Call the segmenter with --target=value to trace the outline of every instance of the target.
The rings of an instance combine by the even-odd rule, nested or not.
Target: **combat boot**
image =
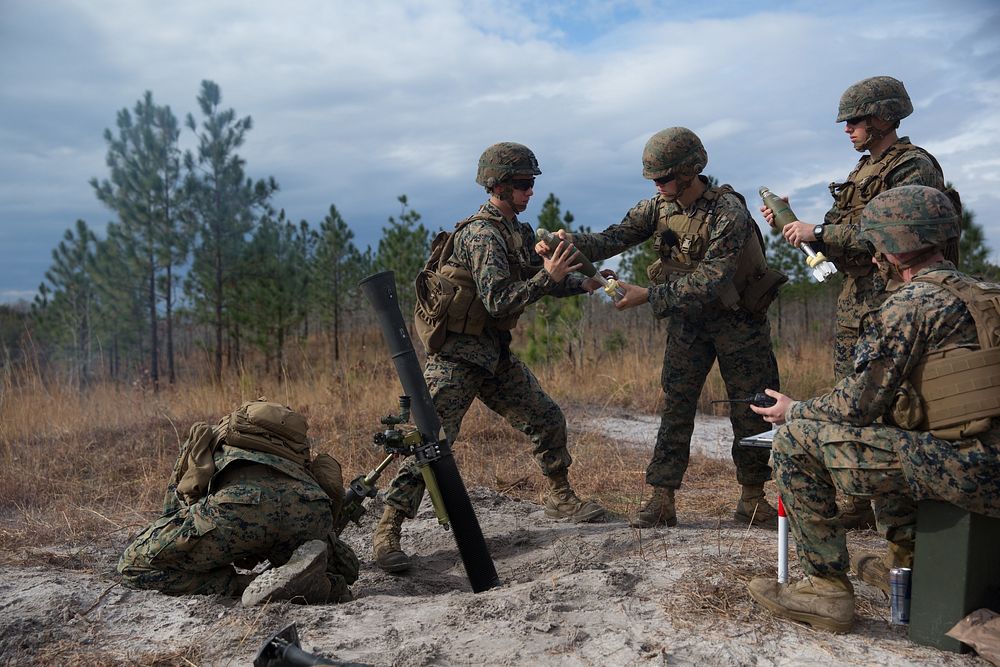
[[[750,596],[776,616],[806,623],[814,627],[837,633],[844,633],[850,631],[854,617],[854,595],[852,586],[846,576],[836,577],[822,577],[814,575],[788,585],[780,584],[772,577],[756,577],[747,585]]]
[[[676,526],[677,522],[674,498],[675,489],[662,487],[653,487],[652,495],[640,509],[635,517],[630,521],[630,525],[635,528],[648,528],[665,525],[669,527]]]
[[[605,509],[593,501],[583,501],[576,496],[569,483],[567,470],[563,470],[551,474],[547,477],[550,488],[545,500],[545,515],[550,518],[563,519],[576,523],[594,521],[605,514]]]
[[[734,520],[762,528],[777,529],[778,512],[766,501],[763,483],[754,485],[743,485],[741,496],[734,513]]]
[[[321,540],[311,540],[299,546],[284,565],[270,569],[259,575],[247,586],[242,595],[242,604],[247,607],[270,601],[288,600],[313,604],[326,603],[331,590],[331,583],[327,577],[325,571],[327,564],[327,543]]]
[[[851,567],[861,580],[883,591],[886,595],[890,595],[889,570],[884,556],[869,552],[851,556]]]
[[[400,542],[402,525],[406,518],[403,512],[391,506],[386,505],[382,516],[374,532],[373,545],[373,551],[376,563],[382,570],[388,573],[398,573],[409,569],[411,565],[409,556],[402,551]]]
[[[842,502],[842,508],[838,518],[841,525],[848,530],[874,529],[876,526],[876,520],[869,500],[852,496],[845,496]]]

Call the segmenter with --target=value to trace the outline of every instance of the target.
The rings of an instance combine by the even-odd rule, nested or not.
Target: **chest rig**
[[[835,203],[835,209],[825,220],[825,224],[852,224],[859,223],[862,210],[876,196],[890,187],[886,180],[888,174],[895,168],[907,160],[919,155],[928,156],[940,172],[940,168],[932,155],[908,142],[899,141],[891,146],[878,160],[873,160],[871,155],[863,156],[844,182],[833,182],[828,186]],[[849,252],[844,257],[835,259],[835,264],[850,275],[855,277],[869,274],[874,268],[869,254],[862,252]]]
[[[521,281],[528,273],[530,257],[520,229],[511,229],[503,218],[482,211],[459,223],[451,234],[447,255],[443,253],[438,274],[454,287],[454,296],[447,310],[447,330],[452,332],[479,336],[487,327],[502,330],[510,330],[514,328],[523,310],[519,310],[502,318],[497,318],[489,314],[478,292],[473,275],[466,267],[456,261],[453,254],[454,239],[460,231],[474,221],[486,221],[499,232],[504,241],[504,249],[512,280]]]
[[[649,268],[648,276],[655,285],[694,271],[706,254],[711,234],[711,224],[716,218],[720,199],[723,195],[732,194],[738,198],[745,209],[745,199],[728,184],[705,190],[690,213],[686,212],[675,203],[660,202],[657,208],[657,223],[653,246],[658,258]],[[734,310],[742,307],[754,313],[763,313],[775,296],[780,285],[787,281],[787,276],[777,271],[768,269],[763,249],[763,240],[756,224],[751,223],[755,233],[741,252],[736,272],[732,280],[720,289],[718,300],[724,308]]]

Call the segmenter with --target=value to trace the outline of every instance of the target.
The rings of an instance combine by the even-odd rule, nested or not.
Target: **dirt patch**
[[[352,603],[306,607],[282,603],[249,609],[217,597],[174,597],[121,587],[113,566],[124,543],[98,547],[43,546],[19,554],[3,553],[0,574],[0,660],[3,664],[100,665],[248,665],[264,640],[289,622],[296,622],[304,649],[345,660],[390,666],[465,665],[979,665],[982,661],[911,644],[902,632],[888,624],[888,604],[882,592],[858,582],[859,616],[853,634],[837,636],[774,620],[749,600],[744,587],[751,576],[774,573],[775,533],[738,526],[725,515],[681,506],[678,528],[635,531],[617,516],[598,524],[575,525],[548,520],[537,504],[476,487],[469,491],[503,586],[479,594],[471,593],[452,535],[439,527],[428,503],[404,529],[404,547],[413,555],[414,569],[404,577],[387,576],[371,564],[371,535],[381,503],[373,502],[360,527],[350,527],[344,534],[364,563]],[[879,547],[879,537],[867,532],[851,534],[852,547]]]

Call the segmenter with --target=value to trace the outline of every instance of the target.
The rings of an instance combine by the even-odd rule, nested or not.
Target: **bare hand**
[[[604,287],[596,278],[588,278],[582,283],[582,287],[588,292],[593,292],[599,288]],[[613,279],[617,280],[618,278],[617,274],[612,269],[604,269],[600,271],[600,275],[607,279]]]
[[[768,224],[772,227],[774,226],[774,214],[771,208],[765,205],[759,206],[759,208]],[[788,204],[789,200],[787,196],[781,198]]]
[[[560,241],[552,253],[550,257],[544,257],[543,265],[545,269],[550,275],[553,280],[558,283],[562,282],[568,274],[582,267],[582,263],[577,263],[577,258],[579,253],[572,244]]]
[[[650,289],[622,282],[618,282],[619,287],[625,291],[625,296],[615,302],[615,309],[622,310],[648,303],[649,293]]]
[[[814,226],[808,223],[797,220],[785,225],[782,231],[784,238],[792,245],[797,248],[804,242],[815,242],[816,238],[813,232]]]
[[[759,407],[752,404],[750,406],[751,410],[757,414],[763,416],[766,422],[778,425],[784,424],[786,420],[785,417],[789,408],[794,401],[789,397],[775,390],[769,389],[764,389],[766,394],[776,399],[775,405],[768,407]]]
[[[535,246],[536,253],[543,257],[548,257],[552,249],[543,241],[539,240]],[[570,237],[565,230],[561,229],[551,233],[553,236],[561,240],[570,241]]]

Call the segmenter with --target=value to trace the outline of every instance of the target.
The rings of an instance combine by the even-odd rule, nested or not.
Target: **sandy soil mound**
[[[883,593],[858,582],[859,617],[853,634],[836,636],[770,618],[744,593],[749,577],[774,573],[775,533],[738,525],[725,514],[696,512],[681,505],[679,527],[637,532],[616,516],[601,524],[574,525],[547,520],[539,506],[478,487],[469,491],[503,585],[477,595],[471,592],[451,534],[439,527],[428,504],[404,529],[404,546],[414,557],[415,568],[404,576],[385,575],[371,563],[371,535],[381,502],[373,502],[360,527],[349,527],[344,536],[357,550],[364,566],[351,603],[310,607],[280,603],[250,609],[216,597],[173,598],[152,592],[129,590],[116,583],[114,550],[50,546],[4,558],[24,563],[0,570],[0,660],[3,664],[136,665],[248,665],[266,638],[295,621],[304,649],[342,660],[392,666],[469,665],[980,665],[979,659],[916,646],[888,622],[888,604]],[[874,533],[854,533],[852,545],[879,546]]]

